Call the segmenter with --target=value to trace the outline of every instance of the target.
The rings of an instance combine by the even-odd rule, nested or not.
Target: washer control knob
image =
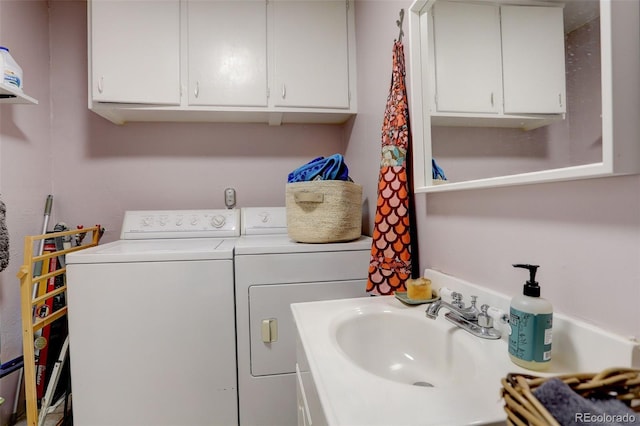
[[[211,218],[211,225],[216,228],[220,228],[225,225],[226,220],[224,216],[222,215],[216,215]]]

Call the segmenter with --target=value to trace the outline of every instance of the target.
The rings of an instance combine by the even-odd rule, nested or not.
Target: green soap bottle
[[[509,352],[512,362],[524,368],[539,371],[547,369],[551,360],[553,309],[551,303],[540,297],[540,287],[534,279],[539,265],[519,264],[514,264],[513,267],[529,269],[530,279],[524,284],[523,294],[513,298],[510,307],[510,322],[511,332],[509,338]]]

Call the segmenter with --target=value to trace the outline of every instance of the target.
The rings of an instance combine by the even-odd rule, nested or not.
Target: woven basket
[[[636,412],[640,412],[640,369],[620,368],[611,368],[598,373],[571,374],[554,376],[562,380],[581,396],[586,397],[598,395],[617,398],[629,406]],[[505,404],[504,408],[507,414],[507,424],[522,426],[526,425],[539,426],[559,426],[559,424],[537,399],[532,392],[551,377],[539,377],[512,373],[502,380],[502,394]]]
[[[288,235],[295,241],[309,243],[322,243],[350,241],[360,237],[362,224],[362,187],[352,182],[335,180],[318,180],[318,181],[290,183],[286,185],[286,207]]]

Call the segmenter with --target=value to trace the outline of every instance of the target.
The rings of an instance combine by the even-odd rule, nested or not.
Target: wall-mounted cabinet
[[[352,0],[273,1],[257,0],[151,0],[143,2],[104,0],[89,0],[89,44],[90,72],[89,109],[120,125],[128,121],[220,121],[281,123],[286,122],[341,123],[356,113],[355,92],[355,32]]]
[[[91,26],[89,33],[90,57],[90,100],[94,103],[124,103],[137,104],[180,105],[180,4],[178,0],[121,1],[101,0],[91,2],[90,10]]]
[[[487,126],[533,128],[564,117],[565,108],[565,68],[562,6],[534,7],[503,5],[492,3],[472,3],[438,0],[428,12],[429,24],[427,74],[429,78],[431,113],[434,125]]]
[[[187,1],[187,10],[188,92],[188,105],[211,106],[253,106],[266,107],[268,101],[266,36],[267,32],[266,3],[262,1]]]
[[[272,1],[272,8],[272,33],[270,49],[273,54],[272,81],[273,94],[271,98],[273,107],[299,107],[341,109],[348,109],[350,105],[350,80],[348,17],[344,2],[332,1]]]
[[[640,173],[640,3],[606,0],[586,0],[578,2],[553,2],[500,0],[496,2],[416,0],[410,8],[410,44],[411,112],[416,192],[437,192]],[[448,179],[445,183],[432,181],[432,158],[444,169]]]
[[[504,96],[503,108],[505,114],[562,114],[566,112],[565,46],[564,42],[563,7],[523,6],[516,6],[500,5],[501,28],[502,64]]]

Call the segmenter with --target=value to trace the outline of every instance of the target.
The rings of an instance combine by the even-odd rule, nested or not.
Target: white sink
[[[293,304],[292,309],[299,336],[298,366],[302,381],[312,378],[313,391],[305,390],[307,397],[314,394],[319,402],[309,406],[322,411],[321,417],[330,425],[459,425],[502,424],[506,418],[500,393],[501,379],[511,372],[541,375],[550,375],[577,371],[594,372],[613,366],[640,366],[640,350],[637,343],[559,314],[554,314],[554,334],[553,359],[549,372],[541,373],[523,369],[510,362],[507,346],[507,333],[499,340],[489,340],[476,337],[445,320],[443,309],[437,319],[432,320],[425,317],[426,305],[407,306],[392,296],[351,299]],[[424,274],[434,282],[461,292],[467,299],[470,294],[478,295],[478,301],[504,310],[508,308],[509,298],[435,271],[427,270]],[[607,351],[593,351],[593,347],[607,347]]]
[[[473,355],[475,338],[467,333],[461,333],[440,321],[435,321],[369,306],[354,310],[337,320],[333,325],[332,333],[340,350],[357,366],[382,378],[409,385],[443,387],[462,386],[475,376],[480,366]],[[447,326],[445,330],[441,325]]]
[[[295,304],[291,305],[301,341],[328,424],[356,426],[389,425],[448,425],[501,423],[504,416],[498,391],[500,380],[513,365],[507,358],[506,341],[480,339],[457,327],[442,318],[431,320],[425,317],[425,306],[407,306],[392,296],[384,296]]]

